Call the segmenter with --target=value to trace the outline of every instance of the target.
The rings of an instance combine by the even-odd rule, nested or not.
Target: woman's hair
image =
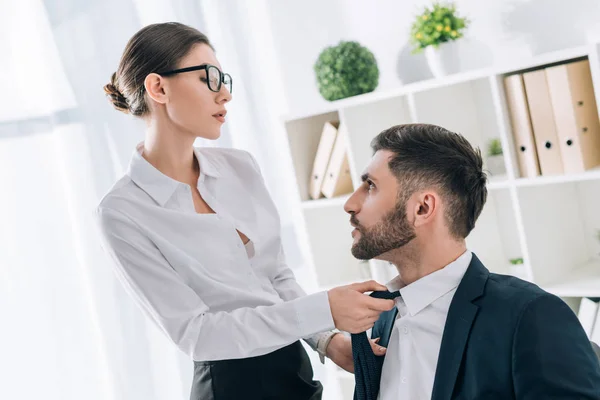
[[[113,105],[117,110],[137,116],[144,116],[149,110],[145,95],[144,80],[148,74],[175,69],[180,60],[185,57],[195,44],[205,44],[213,48],[206,35],[193,28],[183,24],[174,22],[168,22],[148,25],[137,32],[128,42],[123,53],[117,70],[112,76],[110,82],[104,86],[104,90]]]

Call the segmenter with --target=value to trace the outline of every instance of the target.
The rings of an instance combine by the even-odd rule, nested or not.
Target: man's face
[[[397,195],[400,191],[399,183],[388,166],[389,159],[394,154],[387,150],[381,150],[376,152],[362,177],[363,183],[346,202],[344,208],[351,216],[350,222],[356,229],[351,233],[354,239],[351,250],[354,257],[365,260],[376,258],[387,252],[404,246],[416,237],[415,231],[407,217],[407,198]]]

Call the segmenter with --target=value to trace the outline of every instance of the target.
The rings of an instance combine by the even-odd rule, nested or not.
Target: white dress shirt
[[[98,205],[97,213],[106,249],[114,259],[117,275],[146,314],[182,351],[197,361],[244,358],[266,354],[303,338],[314,348],[320,333],[334,328],[327,292],[306,295],[296,281],[284,258],[280,237],[280,218],[254,158],[247,151],[219,148],[196,148],[195,153],[200,165],[200,174],[197,185],[199,193],[216,214],[196,214],[190,187],[163,174],[143,158],[139,146],[134,152],[128,171],[111,189]],[[250,239],[244,246],[237,229]]]
[[[472,255],[471,251],[467,251],[447,266],[408,285],[403,286],[398,276],[386,285],[390,291],[400,291],[401,296],[396,298],[397,316],[392,332],[384,361],[380,384],[379,400],[415,399],[431,399],[441,341],[450,304],[458,286],[471,261]]]

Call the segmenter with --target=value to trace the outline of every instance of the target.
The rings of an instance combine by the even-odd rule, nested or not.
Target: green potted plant
[[[486,158],[487,168],[491,175],[494,176],[502,175],[506,173],[502,147],[501,142],[497,137],[488,141],[487,148],[487,156]]]
[[[424,51],[429,66],[434,77],[441,77],[458,71],[459,65],[457,49],[455,45],[457,40],[463,37],[466,30],[470,23],[467,18],[457,15],[455,3],[449,2],[443,2],[435,1],[431,7],[426,6],[416,18],[411,27],[410,36],[410,41],[413,46],[413,53],[419,53]]]
[[[355,41],[340,41],[338,45],[326,47],[319,55],[313,67],[315,73],[320,94],[328,101],[332,101],[374,91],[378,85],[379,79],[379,72],[376,60],[372,52]]]

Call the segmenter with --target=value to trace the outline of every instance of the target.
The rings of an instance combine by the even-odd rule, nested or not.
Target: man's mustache
[[[355,217],[355,215],[351,215],[350,222],[352,226],[359,230],[362,230],[362,227],[358,220]]]

